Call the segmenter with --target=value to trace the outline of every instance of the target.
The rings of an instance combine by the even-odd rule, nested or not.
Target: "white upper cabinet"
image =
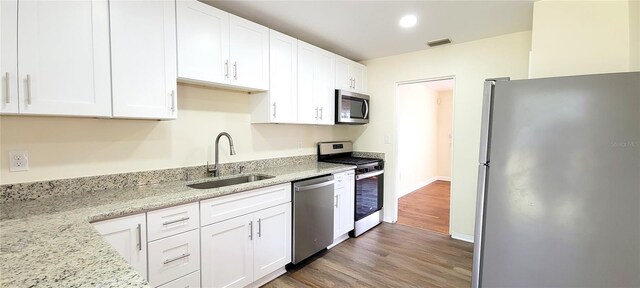
[[[177,1],[178,61],[178,76],[181,81],[200,83],[229,83],[229,14],[223,11],[198,1]]]
[[[305,124],[326,124],[330,125],[334,124],[335,75],[335,67],[334,54],[298,40],[298,123]]]
[[[271,82],[269,94],[270,100],[270,118],[271,122],[282,123],[297,123],[297,84],[298,52],[296,39],[273,30],[270,30],[270,72]]]
[[[335,55],[336,67],[335,81],[336,89],[341,89],[359,93],[367,93],[367,73],[366,66],[363,65],[343,57]]]
[[[19,108],[20,114],[90,116],[111,117],[111,96],[109,38],[109,12],[108,1],[18,1],[18,38],[17,64],[19,68],[18,82]],[[12,2],[2,3],[3,9],[2,15],[3,29],[3,67],[4,69],[5,21],[14,21],[10,15],[6,20],[4,8],[12,6]],[[15,91],[10,87],[10,95],[16,95]],[[7,64],[13,66],[13,60],[9,60]],[[10,44],[13,39],[7,39]]]
[[[177,13],[178,41],[178,76],[180,81],[184,82],[226,87],[234,89],[250,91],[265,91],[269,89],[269,29],[260,25],[233,15],[198,1],[192,0],[178,1]]]
[[[253,88],[259,90],[269,90],[269,28],[257,24],[234,15],[230,15],[230,61],[229,63],[232,76],[232,83],[238,86]]]
[[[111,52],[113,103],[113,116],[123,118],[172,119],[177,118],[177,93],[176,8],[174,1],[139,1],[109,0],[111,20]]]
[[[0,70],[2,83],[0,85],[1,90],[0,93],[0,113],[18,113],[18,103],[17,46],[17,0],[4,0],[0,2]]]

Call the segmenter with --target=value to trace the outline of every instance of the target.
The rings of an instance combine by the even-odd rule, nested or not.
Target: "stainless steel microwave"
[[[368,95],[361,94],[339,89],[336,89],[336,106],[335,120],[336,124],[351,124],[355,125],[360,124],[365,124],[369,123],[369,117],[370,113],[369,106],[370,99]]]

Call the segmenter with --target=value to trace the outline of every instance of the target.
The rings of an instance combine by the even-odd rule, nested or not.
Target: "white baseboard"
[[[474,242],[474,236],[460,233],[451,233],[451,238],[467,242],[472,243]]]
[[[451,181],[451,177],[445,176],[437,176],[437,180],[442,181],[452,182]]]
[[[286,273],[287,272],[285,268],[286,267],[282,267],[277,270],[270,273],[250,284],[246,287],[253,288],[257,288],[262,286],[273,280]]]

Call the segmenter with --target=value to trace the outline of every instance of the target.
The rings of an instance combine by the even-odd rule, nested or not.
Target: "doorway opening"
[[[453,137],[452,131],[453,109],[453,99],[455,78],[450,77],[435,79],[400,83],[397,90],[398,118],[397,124],[398,142],[398,182],[397,187],[398,219],[396,223],[445,234],[450,234],[451,181]]]

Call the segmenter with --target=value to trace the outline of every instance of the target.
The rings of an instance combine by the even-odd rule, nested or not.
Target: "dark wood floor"
[[[446,181],[437,181],[400,198],[398,202],[398,223],[404,225],[437,232],[445,234],[449,234],[450,207],[450,182]]]
[[[384,223],[357,238],[351,238],[331,249],[320,253],[295,267],[289,268],[287,273],[264,286],[270,287],[470,287],[473,251],[473,244],[451,239],[445,235],[401,225]]]

